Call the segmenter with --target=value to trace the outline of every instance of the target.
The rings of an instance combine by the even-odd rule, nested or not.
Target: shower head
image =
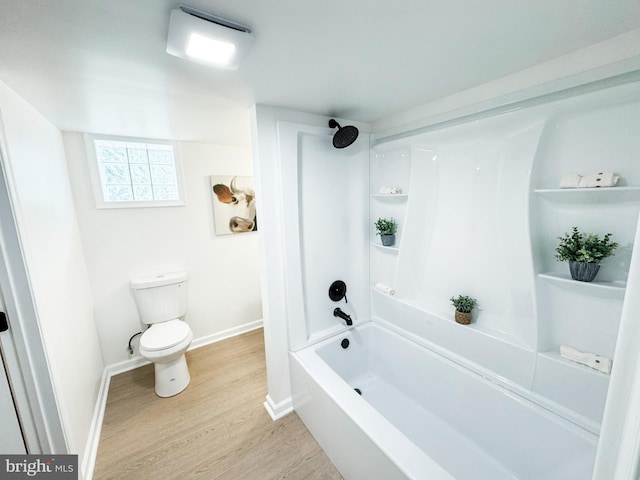
[[[336,148],[345,148],[354,143],[357,138],[359,133],[358,129],[354,126],[349,126],[341,127],[335,119],[331,119],[328,124],[330,128],[338,128],[338,131],[334,133],[333,142],[333,146]]]

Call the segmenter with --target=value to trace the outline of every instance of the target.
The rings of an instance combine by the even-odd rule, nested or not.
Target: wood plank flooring
[[[94,471],[94,480],[127,479],[141,480],[200,479],[206,480],[343,479],[294,412],[273,423],[262,404],[266,394],[266,374],[264,354],[263,331],[259,329],[186,353],[192,380],[187,389],[176,396],[162,399],[156,396],[153,389],[154,381],[153,364],[112,377]]]

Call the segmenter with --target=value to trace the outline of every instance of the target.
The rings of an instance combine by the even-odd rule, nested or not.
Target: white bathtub
[[[520,479],[543,480],[586,480],[591,478],[597,443],[597,436],[375,322],[370,322],[338,336],[291,354],[291,380],[295,410],[346,480],[428,479],[432,480],[449,478],[481,480]],[[340,342],[349,339],[350,347],[343,349]]]

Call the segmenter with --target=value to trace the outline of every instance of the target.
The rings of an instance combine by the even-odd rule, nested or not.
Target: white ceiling
[[[215,70],[165,54],[169,13],[179,2],[162,0],[0,0],[0,78],[61,129],[243,144],[248,143],[247,108],[256,102],[367,122],[479,85],[640,27],[640,0],[320,0],[184,0],[189,5],[251,26],[257,40],[247,58],[237,71]]]

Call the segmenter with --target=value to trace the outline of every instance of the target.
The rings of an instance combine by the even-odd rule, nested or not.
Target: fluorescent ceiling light
[[[211,14],[187,7],[182,6],[171,11],[167,48],[169,54],[219,68],[228,69],[237,69],[241,61],[246,55],[254,40],[250,29],[244,26]]]

